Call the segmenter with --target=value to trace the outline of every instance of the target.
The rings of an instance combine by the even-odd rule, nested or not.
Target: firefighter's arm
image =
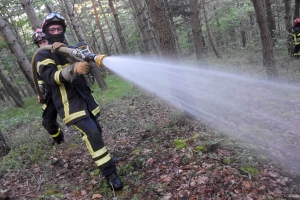
[[[75,77],[76,79],[76,76],[81,75],[87,74],[90,70],[90,64],[88,62],[84,61],[79,61],[81,62],[76,62],[66,67],[62,70],[61,71],[61,75],[66,81],[70,81],[74,80]]]

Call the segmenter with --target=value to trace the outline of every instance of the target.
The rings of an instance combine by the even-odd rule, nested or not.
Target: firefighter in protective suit
[[[43,110],[42,117],[42,124],[43,126],[52,137],[54,141],[54,143],[60,144],[65,141],[64,140],[64,133],[63,133],[59,124],[57,121],[57,112],[52,99],[45,89],[44,81],[37,75],[38,79],[38,82],[40,90],[44,96],[44,98],[43,96],[44,101],[41,101],[41,99],[38,95],[38,102],[43,104],[42,109]],[[42,29],[36,29],[32,37],[33,42],[39,47],[49,44],[48,43],[45,33],[42,32]]]
[[[298,59],[300,56],[300,18],[296,18],[294,21],[294,26],[292,28],[291,32],[293,40],[294,48],[293,56],[297,57]]]
[[[42,24],[42,30],[46,35],[48,41],[52,46],[52,50],[44,50],[39,52],[36,57],[37,71],[39,75],[44,81],[46,89],[50,94],[53,100],[55,107],[64,123],[68,126],[73,125],[73,127],[80,131],[82,138],[94,161],[107,181],[112,190],[122,190],[123,185],[116,172],[116,166],[105,145],[102,138],[102,133],[100,125],[97,119],[99,115],[100,111],[99,105],[95,101],[91,94],[91,90],[88,86],[86,81],[83,75],[87,74],[90,69],[89,63],[85,61],[76,62],[72,64],[69,62],[65,55],[55,53],[60,47],[65,46],[64,41],[64,34],[66,30],[66,26],[65,21],[61,14],[56,12],[52,12],[45,17]]]

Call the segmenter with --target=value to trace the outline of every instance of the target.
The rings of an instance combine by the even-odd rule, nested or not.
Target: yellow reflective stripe
[[[63,119],[63,122],[66,123],[70,122],[72,120],[82,116],[86,115],[86,113],[83,109],[83,111],[80,111],[67,116]]]
[[[66,89],[64,84],[61,84],[59,87],[61,96],[61,100],[64,107],[64,113],[65,117],[69,116],[69,103]]]
[[[97,166],[100,166],[106,163],[110,160],[111,160],[111,157],[108,153],[106,156],[99,160],[98,160],[95,162]]]
[[[91,155],[95,153],[94,152],[87,138],[87,135],[80,129],[75,125],[72,126],[75,128],[83,134],[82,140],[85,142],[88,150]]]
[[[42,80],[38,80],[38,84],[42,85],[43,83],[44,85],[44,81]]]
[[[60,133],[60,128],[58,128],[58,132],[56,134],[52,135],[53,138],[57,137]]]
[[[41,70],[39,70],[40,66],[41,65],[55,64],[55,61],[51,59],[46,59],[37,63],[37,71],[40,75],[39,71]]]
[[[104,146],[103,148],[97,151],[92,154],[92,158],[95,158],[102,155],[107,152],[107,148]]]
[[[43,110],[45,110],[47,108],[47,104],[43,104],[42,109]]]
[[[60,82],[59,75],[60,77],[60,71],[56,71],[54,75],[54,79],[57,84],[59,85],[63,84]]]
[[[61,65],[57,65],[57,69],[60,71],[65,68],[65,67],[70,65],[70,63],[66,63],[68,64]]]
[[[92,113],[94,116],[100,112],[100,106],[97,106],[92,112]]]

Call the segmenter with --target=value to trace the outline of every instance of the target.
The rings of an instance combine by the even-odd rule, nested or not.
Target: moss
[[[100,171],[101,170],[97,169],[95,170],[94,171],[94,176],[99,176],[100,175]]]
[[[134,154],[139,154],[141,150],[140,149],[136,149],[131,153]]]
[[[229,164],[233,162],[232,158],[228,158],[230,157],[224,159],[224,161],[225,163]]]
[[[201,145],[197,146],[194,148],[194,151],[199,152],[206,152],[207,150],[205,146]]]
[[[196,139],[200,137],[200,135],[198,134],[196,134],[192,136],[192,139]]]
[[[58,192],[57,190],[49,190],[45,191],[44,195],[47,196],[55,194],[59,193]]]
[[[187,146],[186,141],[187,140],[174,140],[174,144],[177,149],[180,150],[186,147]]]
[[[259,171],[259,170],[251,166],[241,166],[241,168],[240,169],[245,172],[256,175],[261,173]]]

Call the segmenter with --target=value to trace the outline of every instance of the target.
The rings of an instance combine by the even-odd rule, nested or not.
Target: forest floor
[[[147,200],[168,199],[249,199],[300,199],[300,174],[294,174],[280,167],[268,159],[262,159],[258,153],[253,152],[241,143],[202,124],[198,121],[183,117],[182,113],[150,95],[141,95],[136,97],[128,97],[102,106],[102,114],[99,120],[103,128],[103,137],[112,156],[122,158],[117,164],[120,177],[124,184],[123,190],[115,192],[111,191],[92,160],[78,132],[70,128],[64,127],[66,141],[62,144],[52,146],[50,136],[47,144],[41,143],[41,148],[48,148],[49,158],[17,171],[10,170],[0,178],[0,199],[12,200],[17,199],[65,199],[78,200],[101,199],[143,199]],[[29,123],[17,129],[25,131],[31,128]],[[21,160],[26,159],[26,151]]]

